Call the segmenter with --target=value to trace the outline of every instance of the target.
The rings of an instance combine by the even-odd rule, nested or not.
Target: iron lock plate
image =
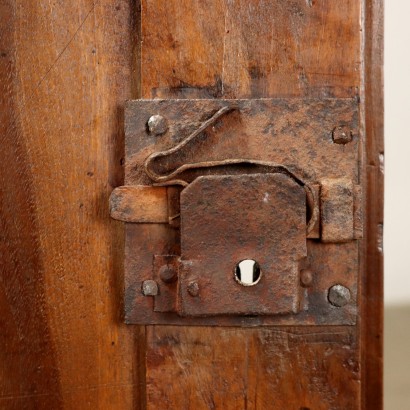
[[[297,313],[300,308],[299,263],[306,255],[306,194],[304,189],[289,177],[283,174],[266,174],[223,176],[209,176],[196,178],[181,194],[181,246],[180,305],[182,315],[199,316],[230,314],[274,314]],[[258,267],[258,277],[245,283],[238,277],[238,263],[244,260],[255,261]],[[189,292],[192,283],[198,284],[198,295],[194,298]]]
[[[292,99],[214,100],[138,100],[127,103],[125,115],[126,135],[125,186],[115,189],[111,197],[111,217],[126,221],[125,266],[125,306],[127,322],[142,324],[247,325],[296,324],[355,324],[357,311],[357,284],[361,235],[360,142],[358,127],[358,101],[354,99]],[[260,276],[255,286],[243,286],[236,274],[238,265],[243,259],[257,262]]]

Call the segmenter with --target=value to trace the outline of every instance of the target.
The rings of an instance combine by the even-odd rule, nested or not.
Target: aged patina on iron
[[[354,99],[294,99],[226,100],[147,100],[129,101],[126,110],[126,185],[113,190],[110,201],[112,217],[126,222],[126,320],[130,323],[162,323],[228,325],[301,324],[353,324],[356,320],[357,283],[359,251],[357,239],[361,239],[360,140],[358,128],[358,101]],[[248,285],[237,278],[238,264],[245,260],[253,261],[258,268],[258,279]],[[133,239],[144,233],[144,224],[157,224],[159,233],[142,249]],[[335,303],[335,289],[347,289],[349,296],[344,303]]]

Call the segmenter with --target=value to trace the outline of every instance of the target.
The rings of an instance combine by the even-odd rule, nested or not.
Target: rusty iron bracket
[[[113,190],[110,200],[110,211],[112,218],[126,222],[126,287],[125,302],[127,323],[151,323],[229,325],[312,324],[355,324],[357,309],[356,302],[360,244],[362,229],[358,115],[358,102],[354,99],[262,99],[258,100],[141,100],[128,102],[126,113],[126,184]]]

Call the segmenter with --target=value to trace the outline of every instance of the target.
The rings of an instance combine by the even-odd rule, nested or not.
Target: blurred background
[[[410,210],[410,61],[410,0],[385,0],[385,151],[386,163],[384,248],[385,252],[385,410],[401,410],[410,409],[410,243],[410,218],[407,214]]]

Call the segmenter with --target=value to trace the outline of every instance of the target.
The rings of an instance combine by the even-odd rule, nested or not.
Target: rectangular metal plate
[[[300,297],[301,289],[299,279],[300,262],[306,255],[306,194],[304,189],[288,176],[281,174],[267,174],[213,176],[199,177],[182,192],[181,201],[181,253],[183,257],[183,266],[179,280],[180,292],[180,307],[183,314],[189,316],[200,316],[228,314],[257,314],[264,315],[296,313],[300,310]],[[241,282],[236,268],[242,260],[256,261],[258,268],[258,275],[253,286],[249,282]],[[190,282],[198,284],[199,294],[193,298],[188,291]]]
[[[193,144],[174,158],[170,158],[164,166],[164,172],[186,163],[233,158],[247,158],[274,162],[285,165],[295,170],[307,180],[314,182],[330,178],[345,178],[360,186],[360,149],[361,139],[358,127],[358,103],[356,99],[291,99],[276,99],[235,100],[239,110],[221,119],[201,136],[200,144]],[[308,267],[314,272],[312,287],[306,288],[299,287],[300,301],[298,313],[284,313],[279,315],[237,316],[181,317],[175,313],[154,311],[154,298],[143,296],[141,292],[142,280],[153,279],[154,255],[180,255],[180,231],[178,224],[154,223],[140,224],[126,223],[125,285],[126,322],[143,324],[246,325],[253,326],[279,324],[324,324],[335,325],[356,323],[357,309],[357,278],[359,274],[360,241],[351,241],[344,243],[324,243],[318,240],[307,240],[307,258],[301,262],[301,268]],[[152,185],[151,181],[144,172],[142,166],[149,154],[174,146],[230,101],[216,100],[145,100],[131,101],[127,104],[125,116],[126,126],[126,146],[125,185]],[[350,303],[339,309],[328,302],[328,289],[335,284],[341,284],[350,289],[351,297]],[[159,136],[147,131],[147,120],[156,113],[165,117],[168,124],[168,130]],[[334,143],[332,136],[333,130],[339,126],[348,127],[352,134],[352,141],[344,145]]]

